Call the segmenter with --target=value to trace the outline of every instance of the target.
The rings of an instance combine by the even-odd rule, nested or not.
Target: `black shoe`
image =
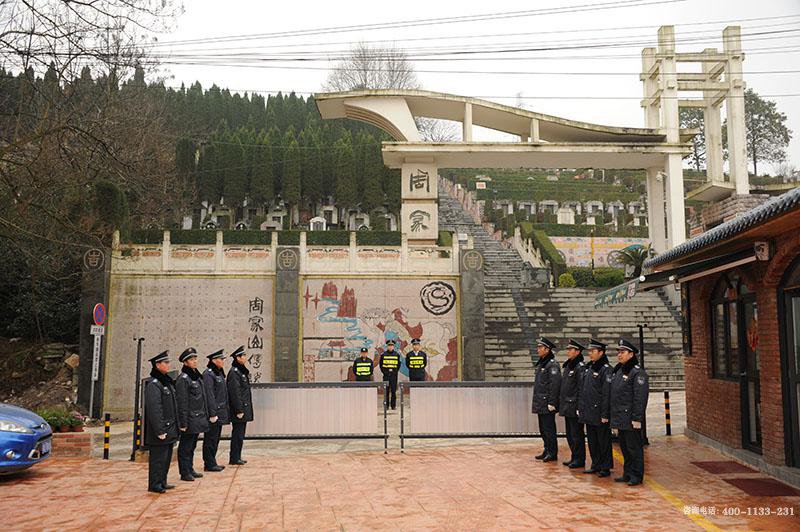
[[[157,487],[149,488],[148,487],[148,492],[157,493],[162,494],[166,492],[166,491],[167,490],[160,486],[155,486]]]
[[[166,490],[174,489],[177,486],[169,484],[164,484],[163,487]]]
[[[571,463],[569,466],[570,469],[576,469],[585,467],[585,464],[581,463]]]
[[[632,479],[628,482],[628,486],[635,486],[640,485],[642,484],[642,480],[638,480]]]
[[[229,465],[245,465],[246,461],[240,459],[240,460],[233,461],[229,462]]]
[[[212,465],[214,466],[210,466],[204,467],[204,471],[217,472],[224,471],[225,467],[221,465]]]
[[[182,475],[180,478],[180,480],[185,481],[193,481],[196,479],[190,474],[188,475]]]
[[[557,461],[557,456],[551,455],[546,455],[542,460],[542,462],[548,462]]]
[[[547,453],[548,452],[544,451],[538,455],[537,454],[534,458],[537,460],[542,460],[546,455],[547,457]]]
[[[569,460],[562,462],[562,465],[567,466],[573,465],[571,464],[574,463],[570,460]]]
[[[591,468],[583,471],[584,474],[593,474],[598,472],[598,470],[593,468]]]
[[[625,482],[629,482],[630,480],[630,478],[626,476],[622,476],[614,478],[614,482],[620,482],[618,483]]]
[[[203,474],[193,470],[192,469],[191,474],[194,478],[202,478],[203,476]]]
[[[601,470],[601,471],[597,473],[597,476],[601,478],[609,477],[611,473],[610,472],[609,470]]]

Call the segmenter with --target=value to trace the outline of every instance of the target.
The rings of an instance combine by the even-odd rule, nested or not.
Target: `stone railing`
[[[518,253],[523,260],[535,268],[549,268],[547,260],[542,255],[539,249],[536,247],[531,239],[526,239],[522,237],[520,228],[516,226],[513,237],[510,239],[513,247]]]

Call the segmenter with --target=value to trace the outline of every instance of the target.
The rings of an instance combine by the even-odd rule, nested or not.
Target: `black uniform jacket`
[[[161,373],[154,368],[151,373],[152,378],[148,380],[145,390],[144,421],[145,445],[164,445],[173,444],[178,438],[177,404],[175,390],[175,381],[167,375]],[[166,437],[163,441],[157,437],[166,433]]]
[[[179,428],[184,429],[186,434],[199,434],[209,430],[209,411],[207,407],[207,395],[201,374],[198,370],[184,366],[176,382]]]
[[[589,425],[598,426],[602,424],[601,419],[609,419],[609,394],[612,372],[607,356],[605,354],[597,360],[588,364],[582,378],[579,389],[578,414],[580,422]]]
[[[428,363],[427,354],[423,351],[414,352],[410,350],[405,357],[405,362],[409,372],[409,378],[412,380],[417,380],[424,381],[426,374],[425,369]]]
[[[586,366],[583,361],[583,356],[579,355],[572,359],[568,359],[562,366],[562,371],[560,395],[559,414],[564,417],[577,418],[579,388]]]
[[[374,369],[374,363],[369,357],[357,357],[353,364],[353,371],[356,381],[372,381],[372,377]]]
[[[539,358],[534,368],[535,375],[534,380],[534,386],[532,402],[532,413],[539,414],[555,413],[548,410],[548,405],[552,406],[557,410],[559,405],[560,395],[561,375],[559,366],[552,353]]]
[[[227,386],[224,370],[215,366],[212,362],[203,373],[203,380],[206,390],[208,401],[207,407],[208,407],[209,418],[216,416],[218,417],[217,423],[224,425],[230,422],[228,395]]]
[[[382,353],[380,361],[380,368],[384,376],[391,375],[389,374],[398,372],[400,365],[400,356],[398,351],[389,351],[387,350]]]
[[[648,376],[645,370],[639,366],[637,358],[634,356],[624,364],[619,364],[615,367],[610,388],[610,414],[611,428],[622,430],[633,430],[632,421],[642,422],[645,416],[649,392]]]
[[[230,408],[230,420],[234,423],[240,423],[252,421],[254,419],[249,371],[245,366],[241,365],[234,361],[228,374],[227,379],[228,393]],[[242,418],[235,417],[239,413],[245,414]]]

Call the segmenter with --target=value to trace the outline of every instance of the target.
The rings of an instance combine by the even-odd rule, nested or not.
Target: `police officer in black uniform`
[[[625,338],[619,340],[617,351],[619,363],[615,367],[610,389],[611,421],[611,428],[618,430],[620,448],[624,458],[623,476],[613,479],[617,482],[626,482],[631,486],[642,484],[644,477],[644,460],[641,427],[645,418],[649,392],[648,376],[645,370],[638,365],[638,348]]]
[[[209,361],[206,369],[203,374],[203,381],[206,391],[209,420],[209,429],[205,432],[202,449],[205,471],[218,472],[224,470],[225,466],[217,464],[216,455],[218,449],[222,427],[230,422],[227,386],[223,367],[225,356],[222,349],[207,356]]]
[[[179,361],[183,363],[181,373],[177,379],[176,388],[180,437],[178,448],[178,462],[181,481],[191,481],[204,475],[194,470],[193,463],[195,450],[199,434],[209,431],[209,411],[207,406],[206,389],[203,382],[202,375],[197,369],[198,357],[195,349],[190,347],[180,355]]]
[[[539,427],[544,444],[544,451],[535,458],[544,462],[557,461],[558,447],[556,432],[555,415],[558,409],[560,397],[561,374],[558,364],[555,360],[554,352],[557,348],[556,344],[545,337],[537,339],[537,350],[539,358],[534,368],[535,376],[532,403],[532,412],[538,415]]]
[[[567,348],[568,359],[563,363],[562,368],[559,414],[565,418],[566,434],[572,457],[562,464],[572,469],[583,468],[585,464],[585,439],[583,426],[578,420],[578,402],[579,388],[585,369],[582,352],[586,348],[574,339],[570,339]]]
[[[612,372],[606,353],[607,345],[595,339],[591,339],[588,346],[588,350],[591,361],[584,372],[579,391],[578,416],[579,421],[585,425],[589,451],[592,463],[589,469],[583,471],[587,474],[597,473],[598,477],[608,477],[613,466],[613,460],[609,419],[609,397]]]
[[[178,440],[178,434],[177,405],[175,391],[175,381],[167,375],[170,363],[168,351],[164,351],[149,360],[152,364],[151,377],[146,384],[145,393],[144,418],[145,442],[149,450],[149,467],[148,492],[163,493],[167,490],[176,487],[167,483],[167,477],[172,455],[174,443]]]
[[[368,350],[365,346],[360,349],[360,356],[356,358],[353,364],[353,372],[356,381],[367,382],[372,381],[374,367],[374,363],[368,356]]]
[[[233,362],[227,377],[227,383],[230,411],[230,418],[232,423],[231,444],[230,448],[229,465],[243,465],[247,462],[240,457],[246,432],[246,424],[254,419],[249,371],[246,365],[246,355],[244,346],[240,346],[232,354]]]
[[[426,353],[420,350],[420,341],[417,337],[411,340],[412,347],[412,351],[406,354],[405,358],[405,362],[409,372],[409,381],[425,381],[426,377],[426,373],[425,370],[428,362]]]
[[[383,381],[388,381],[388,392],[389,397],[385,398],[392,410],[396,410],[396,395],[398,376],[398,372],[400,365],[400,358],[398,353],[395,349],[395,342],[389,339],[386,343],[386,348],[381,357],[379,366],[383,375]]]

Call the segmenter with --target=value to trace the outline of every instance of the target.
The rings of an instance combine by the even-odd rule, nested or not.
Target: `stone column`
[[[667,238],[668,250],[686,241],[685,210],[684,204],[683,173],[682,158],[681,154],[670,154],[667,156],[665,189],[667,198],[666,206],[667,214]]]
[[[727,117],[727,135],[729,155],[729,170],[731,181],[736,187],[736,194],[742,195],[749,194],[749,182],[746,140],[744,100],[745,85],[742,76],[741,30],[739,26],[728,26],[723,32],[723,43],[724,51],[730,55],[726,71],[726,76],[730,84],[726,105]]]
[[[406,159],[401,169],[401,232],[407,236],[409,245],[435,245],[438,235],[438,169],[432,158],[420,160],[412,160]]]
[[[82,267],[79,336],[78,392],[77,400],[84,408],[88,408],[91,390],[94,386],[93,411],[89,415],[97,419],[103,410],[103,401],[106,336],[102,336],[99,372],[99,380],[93,383],[92,378],[94,336],[90,334],[91,327],[94,323],[93,310],[96,304],[101,303],[105,305],[108,312],[108,289],[111,255],[107,249],[95,248],[84,252]],[[135,343],[131,342],[132,353],[135,358]]]
[[[464,117],[462,125],[462,138],[463,142],[472,142],[472,111],[473,111],[471,103],[465,103],[464,113]]]
[[[462,249],[460,253],[460,308],[462,359],[461,379],[465,381],[477,381],[484,380],[485,376],[484,290],[483,257],[479,251]]]
[[[706,103],[704,109],[704,118],[706,170],[708,182],[723,181],[723,160],[720,107],[714,102],[716,91],[707,90],[702,92]],[[715,67],[715,63],[705,62],[701,65],[706,76]],[[704,49],[704,54],[717,54],[717,50],[713,48]],[[719,74],[707,79],[708,82],[718,82]]]
[[[299,310],[298,306],[299,282],[299,270],[300,260],[298,247],[277,246],[274,317],[275,323],[274,352],[275,362],[274,381],[292,382],[299,380],[300,370],[298,349],[299,345]]]
[[[664,198],[664,185],[661,168],[655,167],[647,169],[647,178],[646,183],[647,187],[648,207],[648,233],[654,250],[659,253],[666,251],[667,245],[665,221],[666,217]]]

